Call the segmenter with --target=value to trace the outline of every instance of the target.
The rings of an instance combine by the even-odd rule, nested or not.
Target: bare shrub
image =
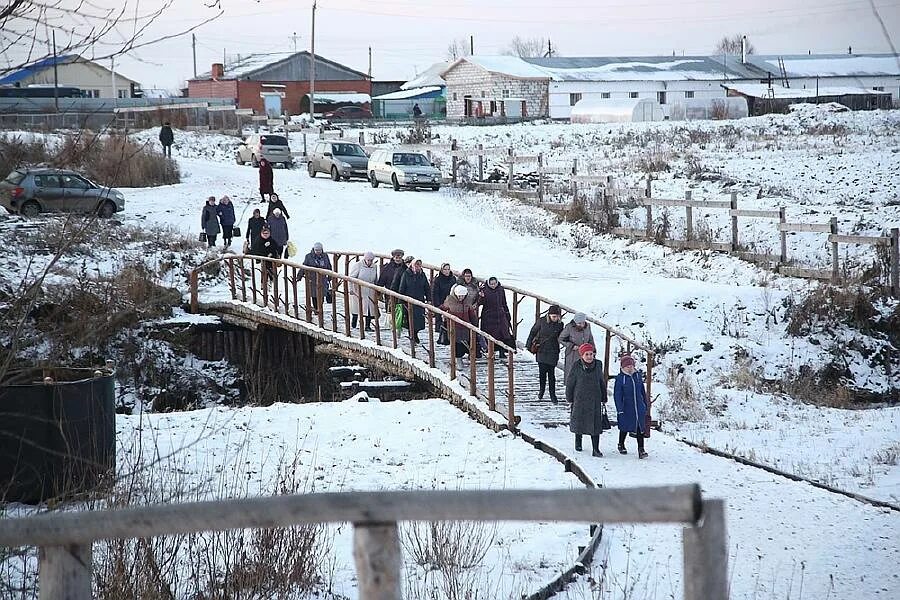
[[[790,368],[786,369],[780,383],[780,391],[797,400],[808,404],[833,408],[847,408],[853,405],[853,390],[843,382],[845,371],[841,366],[832,362],[817,370],[813,369],[807,365],[803,365],[797,370]]]
[[[665,381],[669,391],[668,401],[663,404],[659,411],[660,419],[676,422],[698,422],[706,419],[706,410],[703,405],[701,391],[695,383],[685,374],[681,372],[676,368],[668,368]]]
[[[728,118],[728,108],[727,101],[719,99],[714,99],[711,104],[711,116],[713,120],[724,120]]]
[[[432,137],[430,124],[425,119],[418,119],[410,129],[405,132],[401,131],[396,133],[397,140],[402,144],[409,144],[409,145],[430,143]]]
[[[655,221],[652,228],[654,242],[661,245],[671,238],[671,234],[672,224],[670,218],[670,211],[665,207],[661,212],[660,216]]]
[[[895,443],[880,450],[875,453],[874,458],[875,462],[882,465],[895,466],[900,464],[900,443]]]
[[[670,167],[671,153],[657,148],[655,149],[646,149],[637,156],[633,162],[633,167],[642,173],[651,174],[668,171]]]
[[[4,177],[18,167],[33,165],[49,162],[51,158],[47,145],[43,140],[36,139],[28,141],[16,135],[2,134],[0,138],[0,177]]]
[[[798,303],[794,304],[790,302],[786,307],[787,333],[793,336],[806,335],[819,331],[832,329],[835,325],[844,324],[865,331],[871,330],[878,312],[871,300],[871,292],[864,287],[839,287],[823,284],[815,289]]]

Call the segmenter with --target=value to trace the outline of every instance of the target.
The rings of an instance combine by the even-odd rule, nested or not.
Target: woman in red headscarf
[[[570,431],[575,434],[575,451],[582,451],[582,435],[586,434],[591,436],[593,457],[603,457],[599,447],[599,438],[603,428],[603,420],[604,406],[608,399],[606,385],[606,378],[602,361],[595,359],[595,349],[592,344],[586,343],[579,346],[580,359],[573,367],[566,380],[566,400],[571,404],[570,421]]]

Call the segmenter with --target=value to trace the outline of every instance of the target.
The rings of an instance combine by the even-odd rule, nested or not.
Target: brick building
[[[290,115],[308,112],[309,104],[311,53],[304,51],[295,53],[273,53],[246,55],[229,64],[214,63],[210,72],[188,81],[188,96],[200,98],[232,98],[237,107],[253,109],[257,114]],[[315,62],[316,80],[315,93],[331,100],[330,107],[316,99],[316,113],[341,103],[333,101],[340,97],[338,93],[353,93],[354,102],[358,103],[358,94],[371,95],[371,82],[366,74],[316,55]]]
[[[451,119],[505,117],[519,118],[548,116],[548,89],[550,78],[546,73],[517,57],[507,56],[467,56],[452,63],[439,75],[446,81],[447,117]]]

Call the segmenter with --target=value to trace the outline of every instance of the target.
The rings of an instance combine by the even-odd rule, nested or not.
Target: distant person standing
[[[350,283],[351,293],[350,304],[351,316],[351,327],[356,328],[359,315],[363,315],[365,319],[365,329],[370,332],[372,320],[377,315],[376,297],[375,292],[372,288],[354,285]],[[378,277],[378,266],[376,262],[374,253],[370,251],[365,253],[362,261],[357,261],[350,269],[350,276],[374,285]]]
[[[415,103],[413,109],[413,115],[415,119],[418,119],[422,117],[422,111],[418,103]]]
[[[216,197],[210,196],[207,200],[207,202],[203,209],[201,217],[201,227],[207,238],[208,247],[211,248],[215,246],[216,240],[220,230],[218,215],[218,208],[216,204]]]
[[[261,197],[261,201],[264,202],[268,200],[268,196],[274,195],[274,175],[271,163],[266,158],[261,158],[259,161],[259,189]]]
[[[289,219],[290,216],[283,202],[277,194],[273,192],[270,194],[268,204],[266,219],[270,217],[276,209],[280,209],[284,216]]]
[[[267,227],[267,223],[265,218],[261,216],[261,212],[259,208],[253,210],[253,216],[248,220],[246,237],[248,246],[248,248],[253,246],[253,245],[260,236],[262,229]]]
[[[273,241],[277,244],[286,252],[289,238],[289,230],[287,222],[281,210],[276,208],[267,219],[267,223],[270,230]]]
[[[217,214],[221,225],[223,238],[223,245],[228,248],[231,244],[233,235],[233,228],[236,221],[234,207],[230,200],[229,196],[225,195],[221,199],[217,207]]]
[[[164,156],[171,158],[171,147],[174,142],[174,134],[171,126],[169,122],[165,122],[160,131],[159,136],[159,140],[162,146]]]
[[[539,368],[539,389],[538,400],[543,399],[545,390],[549,383],[549,395],[552,403],[557,403],[555,369],[559,359],[560,348],[559,343],[559,336],[564,328],[560,320],[561,308],[557,305],[551,305],[546,315],[538,320],[531,329],[526,342],[526,346],[535,357]]]
[[[319,291],[320,287],[324,294],[324,303],[331,303],[332,297],[330,287],[331,277],[320,273],[308,273],[309,291],[309,298],[313,311],[319,310],[320,305]],[[303,261],[304,266],[312,267],[325,270],[334,270],[328,255],[324,253],[323,243],[317,241]]]

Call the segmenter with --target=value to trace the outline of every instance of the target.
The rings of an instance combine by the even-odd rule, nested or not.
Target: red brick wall
[[[240,81],[237,88],[238,108],[251,108],[258,114],[264,114],[264,102],[260,95],[261,91],[282,91],[286,94],[282,101],[282,109],[288,116],[301,113],[300,104],[301,99],[309,92],[309,81],[298,82],[296,81],[276,82]],[[371,94],[371,82],[367,80],[358,80],[354,81],[318,81],[316,85],[317,92],[354,92]],[[287,86],[284,88],[264,88],[261,83],[271,83]]]
[[[217,81],[209,80],[188,80],[188,96],[194,98],[229,98],[236,99],[238,96],[238,82],[234,80],[221,80]]]

